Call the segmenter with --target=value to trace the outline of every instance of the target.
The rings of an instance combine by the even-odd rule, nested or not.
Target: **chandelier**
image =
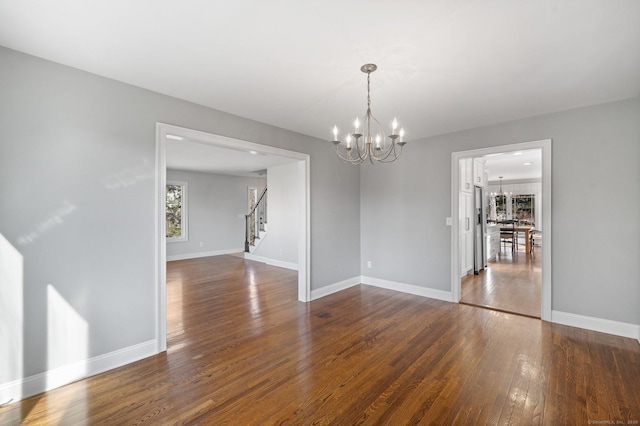
[[[357,165],[368,161],[372,164],[377,162],[388,163],[395,161],[400,155],[405,144],[403,127],[398,130],[398,122],[394,117],[391,133],[387,140],[383,129],[380,123],[373,115],[371,111],[370,84],[370,74],[378,68],[375,64],[366,64],[361,67],[361,71],[367,74],[367,110],[361,122],[359,118],[355,119],[353,133],[347,133],[344,143],[339,139],[337,126],[333,127],[333,143],[336,149],[336,154],[342,161]]]
[[[508,195],[512,195],[513,193],[511,192],[507,193],[503,192],[502,183],[503,176],[499,176],[500,182],[499,191],[500,192],[495,195],[506,197]]]

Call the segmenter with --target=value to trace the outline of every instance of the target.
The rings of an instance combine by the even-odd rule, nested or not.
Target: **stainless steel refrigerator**
[[[473,229],[474,239],[474,274],[477,274],[486,267],[487,261],[485,237],[486,229],[486,199],[484,189],[476,186],[474,193],[474,225]]]

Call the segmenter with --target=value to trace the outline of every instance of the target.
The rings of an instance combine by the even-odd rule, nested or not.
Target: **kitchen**
[[[461,303],[512,313],[540,318],[541,305],[542,247],[542,184],[541,149],[533,149],[492,154],[460,160],[460,193],[459,210],[460,216],[459,251],[461,286]]]

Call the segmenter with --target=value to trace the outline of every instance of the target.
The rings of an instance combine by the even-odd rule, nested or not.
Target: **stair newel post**
[[[250,219],[250,215],[245,215],[245,244],[244,251],[248,253],[250,252],[249,243],[249,233],[250,225],[249,223]]]

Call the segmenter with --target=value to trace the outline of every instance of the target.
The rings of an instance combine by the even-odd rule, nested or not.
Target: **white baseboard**
[[[315,300],[346,289],[354,286],[360,284],[361,280],[361,276],[356,276],[351,278],[313,290],[311,290],[311,300]]]
[[[282,261],[277,260],[255,255],[248,253],[244,252],[244,258],[250,260],[256,261],[270,265],[284,268],[292,270],[298,271],[298,265],[293,263]]]
[[[135,345],[57,368],[22,379],[17,380],[0,385],[0,404],[11,403],[89,377],[139,360],[157,354],[157,343],[155,339]]]
[[[551,322],[610,334],[637,339],[640,343],[640,325],[633,324],[598,318],[558,311],[553,310],[551,317]]]
[[[315,300],[346,289],[359,284],[363,284],[405,293],[451,302],[452,298],[451,292],[412,285],[370,277],[364,276],[357,276],[346,280],[316,289],[311,291],[311,300]]]
[[[191,259],[197,258],[214,256],[230,254],[239,253],[243,252],[245,250],[242,248],[236,248],[232,249],[218,250],[214,251],[200,252],[185,254],[167,256],[166,260],[171,261]]]
[[[387,289],[434,299],[450,302],[452,301],[452,293],[448,291],[434,289],[408,284],[364,276],[361,277],[362,284],[364,284]]]

